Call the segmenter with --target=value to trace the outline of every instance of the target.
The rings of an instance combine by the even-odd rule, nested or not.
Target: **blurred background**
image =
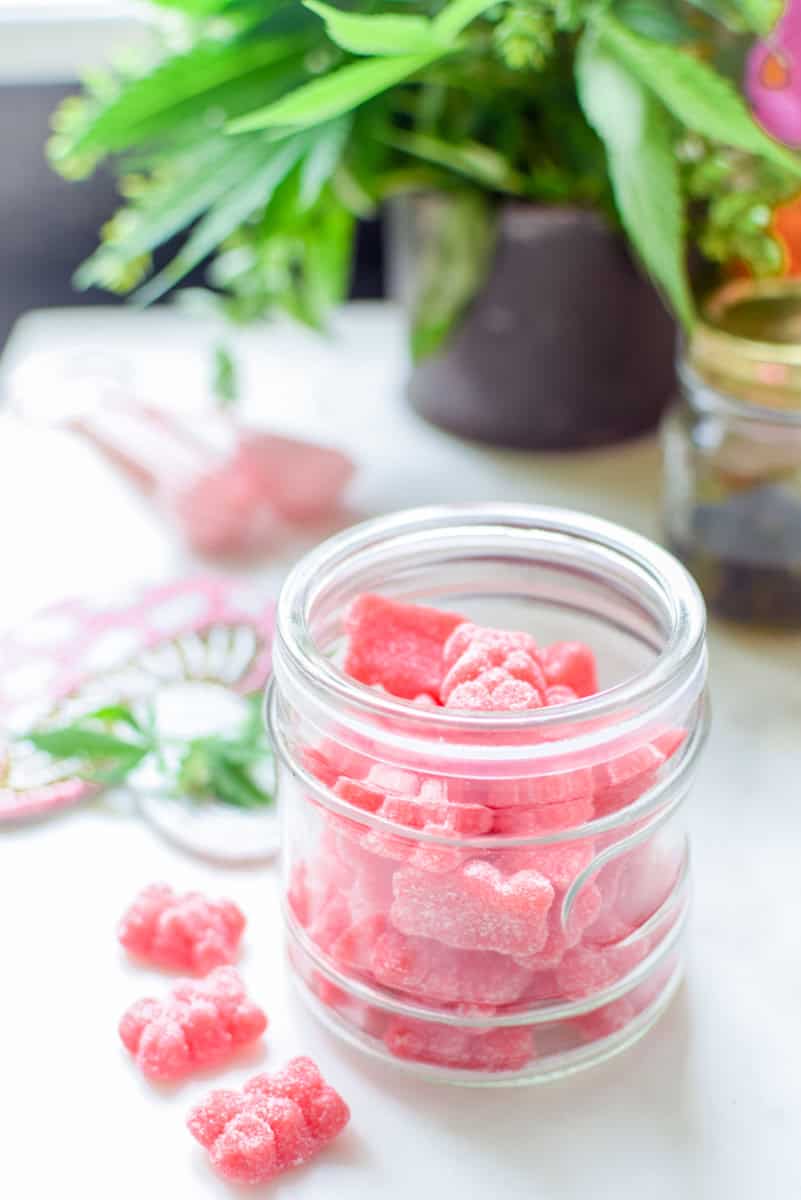
[[[50,169],[43,150],[51,132],[51,116],[64,98],[75,92],[82,73],[125,47],[146,43],[149,14],[143,5],[117,0],[0,0],[0,150],[7,165],[0,176],[0,268],[7,283],[0,293],[0,348],[5,341],[17,316],[33,308],[81,304],[113,303],[116,298],[93,287],[79,293],[72,284],[73,273],[97,245],[98,230],[117,207],[116,187],[110,170],[101,170],[76,188]],[[383,290],[382,249],[379,221],[365,220],[360,228],[356,264],[351,286],[354,297],[379,297]],[[166,246],[158,261],[166,261],[172,247]],[[202,280],[203,271],[197,270],[189,282]]]

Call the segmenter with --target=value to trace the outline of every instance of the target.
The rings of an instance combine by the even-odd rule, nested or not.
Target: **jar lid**
[[[689,349],[689,363],[703,380],[717,390],[747,403],[782,410],[801,410],[801,279],[782,279],[760,280],[745,279],[733,281],[711,294],[702,305],[702,319],[694,331]]]

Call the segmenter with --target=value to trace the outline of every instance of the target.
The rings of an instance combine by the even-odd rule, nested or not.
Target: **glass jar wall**
[[[579,514],[534,507],[502,506],[415,510],[358,527],[325,543],[298,565],[285,585],[279,607],[270,718],[279,764],[286,933],[289,957],[298,986],[313,1009],[343,1036],[374,1054],[440,1078],[469,1083],[535,1082],[597,1062],[630,1044],[656,1020],[679,982],[689,885],[684,806],[704,738],[706,661],[703,602],[687,572],[665,551],[616,526]],[[522,712],[469,713],[415,705],[355,682],[342,672],[345,615],[354,596],[367,591],[458,612],[476,623],[529,632],[540,641],[583,640],[595,649],[603,691],[582,701]],[[372,812],[369,797],[378,788],[393,801]]]
[[[700,326],[679,369],[681,396],[664,425],[665,487],[665,522],[670,545],[695,574],[711,609],[725,617],[741,621],[795,628],[801,627],[801,284],[796,280],[737,281],[710,298]]]

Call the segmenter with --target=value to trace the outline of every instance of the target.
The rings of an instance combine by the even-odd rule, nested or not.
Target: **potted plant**
[[[760,273],[781,270],[782,257],[771,222],[773,209],[801,188],[801,159],[758,126],[737,87],[748,48],[778,17],[777,0],[388,0],[358,0],[345,11],[314,0],[157,0],[170,17],[157,56],[96,75],[56,113],[50,160],[66,175],[80,178],[111,157],[119,173],[124,204],[103,230],[101,246],[78,271],[77,284],[132,292],[143,304],[159,298],[210,258],[209,279],[227,313],[244,321],[280,308],[316,327],[347,292],[355,219],[392,200],[394,244],[402,246],[397,288],[410,309],[414,403],[442,425],[489,440],[531,446],[598,444],[652,426],[672,387],[673,317],[689,329],[695,312],[687,264],[693,249],[695,279],[729,264]],[[177,255],[154,274],[152,251],[179,233],[186,234]]]

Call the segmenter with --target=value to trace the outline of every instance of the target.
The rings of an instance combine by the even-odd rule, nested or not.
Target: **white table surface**
[[[258,1067],[274,1068],[294,1053],[310,1053],[352,1106],[352,1127],[316,1163],[250,1195],[272,1194],[282,1200],[439,1200],[443,1195],[514,1200],[788,1200],[801,1195],[801,782],[801,637],[749,633],[713,624],[711,679],[715,725],[692,805],[696,898],[687,983],[659,1025],[633,1051],[587,1074],[539,1088],[474,1091],[422,1083],[343,1046],[300,1007],[285,979],[274,867],[225,871],[182,856],[135,820],[99,806],[0,834],[0,1194],[10,1200],[142,1200],[206,1200],[246,1194],[215,1179],[182,1123],[188,1106],[210,1086],[237,1085]],[[328,342],[286,325],[238,334],[250,413],[276,428],[315,435],[350,450],[360,467],[349,497],[354,518],[416,504],[456,500],[527,499],[583,507],[653,535],[658,529],[659,454],[654,440],[573,456],[522,455],[470,446],[424,425],[403,400],[404,350],[398,319],[387,307],[361,305],[346,310]],[[156,877],[236,898],[249,917],[242,973],[272,1018],[264,1052],[215,1076],[162,1092],[142,1082],[116,1040],[115,1021],[132,998],[165,986],[165,978],[126,964],[114,940],[115,919],[137,888]],[[0,417],[1,622],[6,625],[59,596],[179,573],[190,564],[144,501],[86,447],[67,434],[29,428],[7,415]],[[132,383],[145,393],[189,404],[204,392],[215,327],[174,314],[75,310],[31,315],[20,324],[5,355],[5,382],[20,382],[14,368],[34,354],[101,350],[127,359]],[[301,545],[253,575],[273,588]]]

